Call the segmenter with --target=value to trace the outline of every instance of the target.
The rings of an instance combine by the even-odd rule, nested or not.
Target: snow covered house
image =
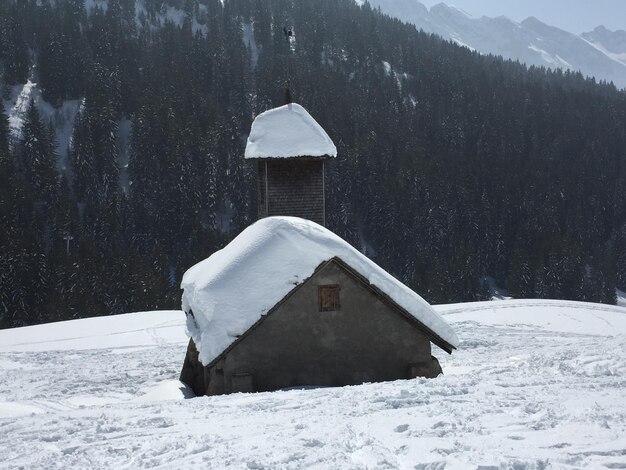
[[[256,160],[258,171],[259,220],[245,230],[223,249],[189,269],[183,277],[183,309],[186,313],[190,341],[180,378],[200,396],[245,391],[266,391],[299,386],[336,386],[423,376],[434,377],[442,372],[438,362],[431,354],[431,342],[450,354],[458,343],[455,333],[428,303],[342,239],[325,228],[324,161],[336,156],[336,148],[322,127],[298,104],[291,103],[260,114],[253,123],[244,157]]]
[[[245,153],[245,158],[256,161],[258,178],[257,183],[258,218],[276,215],[299,216],[325,225],[324,167],[327,159],[336,157],[337,151],[331,139],[324,130],[303,107],[296,103],[289,103],[283,106],[269,110],[257,116],[253,122]]]
[[[209,395],[245,391],[266,391],[299,386],[336,386],[423,376],[434,377],[441,373],[439,363],[431,354],[431,342],[449,353],[459,344],[455,333],[427,302],[342,239],[317,223],[300,218],[290,217],[268,217],[258,221],[246,229],[223,249],[189,269],[183,277],[183,308],[187,315],[187,330],[191,337],[181,376],[197,395]]]

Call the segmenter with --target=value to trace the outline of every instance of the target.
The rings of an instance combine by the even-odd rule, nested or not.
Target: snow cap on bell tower
[[[287,158],[304,157],[314,158],[327,157],[336,157],[337,150],[334,144],[326,132],[302,106],[296,103],[290,103],[283,106],[266,111],[256,117],[252,125],[245,152],[245,159]]]

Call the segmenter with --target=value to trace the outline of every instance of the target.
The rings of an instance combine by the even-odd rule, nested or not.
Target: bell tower
[[[245,158],[256,161],[257,173],[258,218],[279,215],[300,217],[311,220],[321,225],[325,225],[325,201],[324,178],[325,163],[328,159],[336,157],[337,149],[326,132],[303,107],[296,103],[289,103],[283,106],[266,111],[258,115],[253,122],[245,151]]]

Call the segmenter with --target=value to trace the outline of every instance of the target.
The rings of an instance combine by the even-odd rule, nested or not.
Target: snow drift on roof
[[[335,157],[337,153],[335,145],[324,130],[303,107],[295,103],[291,103],[262,113],[256,117],[252,125],[245,152],[245,159],[262,158],[285,158],[307,156],[317,157],[326,156]]]
[[[207,366],[290,292],[298,284],[309,278],[320,264],[335,257],[339,258],[445,341],[454,347],[458,346],[457,336],[451,328],[427,302],[342,239],[325,228],[311,221],[293,217],[269,217],[258,221],[246,229],[223,249],[189,269],[184,275],[181,286],[184,290],[181,306],[185,312],[193,311],[194,319],[189,314],[187,324],[188,332],[198,349],[200,361]]]

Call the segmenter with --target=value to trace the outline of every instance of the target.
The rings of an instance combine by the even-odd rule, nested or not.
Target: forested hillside
[[[349,0],[136,0],[7,0],[0,2],[0,84],[7,114],[12,110],[14,94],[29,80],[36,84],[47,107],[60,109],[74,101],[77,107],[69,148],[38,106],[30,105],[20,126],[0,116],[0,328],[82,316],[179,307],[181,273],[228,242],[255,218],[255,174],[242,155],[253,116],[281,103],[285,80],[291,78],[295,100],[307,108],[338,145],[338,158],[327,167],[328,226],[433,303],[478,300],[488,295],[482,279],[488,275],[515,297],[557,298],[615,303],[615,287],[626,288],[626,93],[576,74],[547,71],[472,53]],[[296,41],[286,42],[282,27],[293,27]]]

